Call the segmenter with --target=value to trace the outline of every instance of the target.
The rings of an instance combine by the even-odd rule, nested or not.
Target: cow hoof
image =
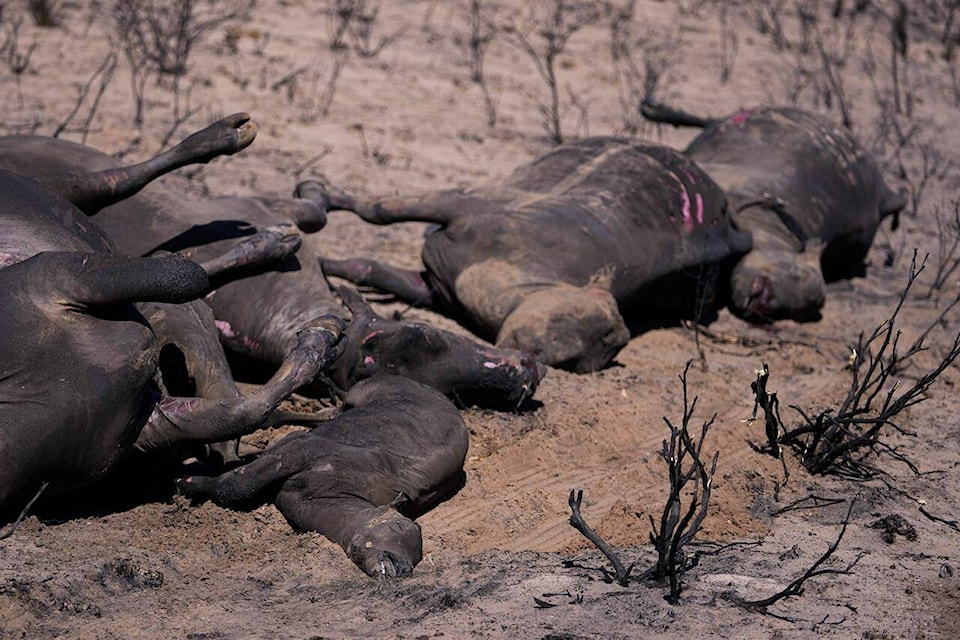
[[[296,187],[294,193],[295,197],[311,201],[324,211],[328,211],[332,208],[339,208],[334,206],[336,202],[343,202],[349,199],[345,192],[335,187],[323,176],[314,175],[299,182]]]
[[[280,260],[296,253],[302,244],[302,240],[294,224],[281,223],[267,227],[256,234],[242,241],[238,246],[245,256],[243,262],[251,265],[271,263]]]
[[[192,163],[205,163],[221,155],[231,155],[237,153],[251,144],[257,135],[257,126],[251,119],[251,115],[244,113],[238,113],[219,120],[206,128],[189,136],[175,148],[176,152]]]
[[[204,478],[189,476],[182,478],[177,478],[176,483],[177,492],[194,502],[205,500],[207,496],[204,486]]]
[[[321,351],[339,342],[346,327],[345,321],[337,316],[325,315],[312,320],[302,327],[297,333],[298,343],[296,348],[315,352]]]
[[[230,134],[234,141],[234,149],[224,151],[229,154],[237,152],[249,146],[254,140],[257,134],[258,128],[255,122],[253,122],[250,115],[246,113],[238,113],[227,117],[212,126],[225,126]]]
[[[327,220],[327,214],[326,209],[309,200],[303,199],[291,201],[297,203],[297,210],[293,213],[293,217],[299,230],[305,233],[314,233],[321,230],[326,226]]]
[[[328,315],[314,319],[301,328],[297,333],[297,344],[286,360],[290,367],[289,372],[296,388],[313,380],[322,369],[338,358],[347,344],[343,334],[347,324],[339,317]]]

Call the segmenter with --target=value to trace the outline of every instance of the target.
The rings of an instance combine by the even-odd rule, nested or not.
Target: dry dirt
[[[906,175],[916,186],[922,175],[923,150],[941,153],[939,169],[926,185],[916,215],[905,215],[899,231],[879,233],[867,277],[832,285],[821,322],[753,328],[723,312],[698,341],[683,327],[668,327],[636,335],[610,368],[588,376],[550,370],[530,411],[515,414],[466,409],[472,440],[464,490],[422,518],[426,556],[410,579],[377,581],[360,573],[337,547],[315,534],[295,534],[272,505],[237,513],[206,504],[194,507],[163,489],[169,485],[139,461],[119,497],[96,492],[53,517],[29,516],[17,533],[0,544],[0,638],[100,638],[520,637],[525,638],[715,637],[722,638],[948,638],[960,636],[960,531],[924,516],[919,508],[948,521],[960,520],[960,422],[956,414],[957,366],[948,366],[922,403],[902,413],[900,425],[915,436],[884,432],[884,439],[917,465],[920,475],[887,455],[870,459],[885,475],[868,481],[812,476],[788,453],[788,482],[779,463],[751,448],[764,437],[759,423],[745,423],[752,410],[750,383],[761,363],[768,363],[787,425],[797,425],[793,404],[811,413],[838,404],[849,386],[851,344],[890,315],[905,281],[913,248],[938,256],[937,208],[950,214],[958,183],[958,111],[938,35],[943,22],[911,23],[907,82],[917,133],[905,150]],[[531,60],[501,35],[488,49],[485,71],[499,119],[489,127],[479,86],[470,82],[466,1],[396,0],[381,3],[373,34],[396,36],[376,57],[351,56],[342,71],[329,115],[315,112],[333,65],[326,3],[298,0],[259,0],[249,20],[234,27],[234,51],[222,25],[190,55],[191,116],[182,131],[233,111],[250,111],[261,127],[253,148],[177,178],[197,194],[289,194],[299,173],[316,171],[363,193],[395,193],[473,185],[502,176],[550,147],[538,110],[547,92]],[[795,88],[799,105],[839,118],[836,94],[830,107],[814,85],[804,86],[795,61],[820,65],[816,48],[801,54],[794,2],[780,16],[792,48],[780,51],[757,26],[750,2],[728,12],[739,45],[730,80],[721,84],[720,14],[714,3],[638,0],[632,29],[651,46],[673,36],[659,93],[690,110],[719,116],[742,106],[788,102]],[[667,431],[662,416],[678,421],[683,410],[678,376],[690,358],[689,391],[699,397],[695,424],[717,413],[704,449],[720,453],[709,514],[697,538],[701,561],[685,575],[680,605],[667,604],[664,587],[636,581],[625,587],[603,581],[601,555],[567,524],[569,489],[584,489],[583,516],[641,572],[654,561],[648,516],[659,514],[667,491],[666,468],[658,453]],[[81,3],[63,3],[63,26],[39,30],[28,17],[20,30],[19,51],[37,42],[27,71],[18,79],[3,66],[2,130],[53,134],[110,48],[110,18]],[[575,33],[558,62],[564,130],[569,137],[622,133],[624,127],[606,20]],[[823,6],[817,23],[829,53],[845,42],[854,49],[840,72],[856,133],[873,146],[881,127],[873,80],[885,91],[890,87],[888,24],[858,17],[854,33],[831,39],[832,20]],[[134,159],[154,153],[172,124],[171,89],[151,82],[146,87],[146,126],[135,129],[128,67],[123,57],[91,123],[87,144]],[[328,256],[374,255],[404,266],[417,266],[422,225],[369,228],[347,214],[335,214],[329,226],[309,241]],[[837,537],[848,503],[858,496],[846,535],[827,568],[841,569],[863,554],[850,574],[814,577],[801,595],[774,604],[766,615],[736,607],[732,598],[771,596],[804,572]],[[910,344],[957,294],[957,274],[928,298],[933,268],[927,268],[901,314],[902,343]],[[901,376],[902,388],[934,365],[960,327],[953,312],[928,335],[928,349]],[[869,523],[896,513],[916,529],[915,541],[899,535],[889,544]],[[635,135],[680,148],[694,132],[645,127]],[[777,511],[810,495],[845,501],[823,508]],[[64,135],[78,141],[93,91]],[[6,3],[2,28],[9,29],[25,3]],[[411,314],[454,329],[453,323],[422,310]],[[864,71],[871,48],[878,70]]]

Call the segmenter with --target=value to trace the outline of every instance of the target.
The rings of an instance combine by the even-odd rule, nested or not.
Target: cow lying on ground
[[[463,465],[468,445],[468,434],[460,413],[442,394],[420,383],[401,377],[378,375],[357,384],[346,394],[343,413],[311,431],[289,435],[248,464],[215,477],[189,476],[178,483],[182,492],[193,498],[208,497],[224,507],[244,507],[271,499],[292,525],[303,531],[317,531],[339,544],[359,567],[371,576],[409,574],[422,557],[421,527],[411,520],[457,490],[463,483]]]
[[[653,121],[705,129],[684,151],[725,190],[736,226],[753,234],[753,250],[732,270],[730,310],[751,321],[764,322],[784,318],[803,320],[818,319],[825,300],[825,282],[864,273],[864,261],[882,218],[897,214],[907,204],[903,195],[892,192],[885,183],[875,159],[847,131],[823,117],[790,107],[769,107],[740,111],[723,119],[705,119],[648,101],[643,107],[644,116]]]
[[[518,169],[503,182],[473,189],[443,191],[418,197],[373,198],[350,195],[319,178],[300,182],[297,194],[329,209],[350,209],[374,225],[419,220],[439,225],[428,233],[422,252],[424,272],[401,270],[363,259],[322,262],[326,273],[392,293],[404,301],[443,309],[501,347],[530,352],[544,363],[585,373],[606,366],[630,338],[623,315],[632,319],[665,318],[697,314],[702,306],[709,310],[722,266],[750,250],[749,235],[736,231],[727,216],[723,193],[703,171],[681,154],[665,148],[645,146],[614,138],[592,138],[560,147]]]
[[[326,373],[344,389],[361,379],[379,372],[399,374],[419,380],[461,400],[482,404],[515,406],[533,394],[545,371],[531,356],[515,351],[490,347],[426,324],[375,317],[364,307],[364,321],[349,324],[346,352]],[[302,229],[315,230],[323,226],[326,209],[304,199],[231,197],[197,200],[162,184],[151,184],[138,194],[101,211],[95,219],[122,253],[145,256],[159,250],[176,251],[201,262],[225,251],[256,229],[294,220]],[[348,310],[329,287],[315,255],[305,247],[296,255],[249,275],[241,281],[223,284],[207,297],[220,327],[222,341],[227,349],[275,367],[296,342],[296,328],[317,316],[327,314],[349,317]],[[17,166],[33,175],[87,171],[110,171],[118,165],[115,159],[94,149],[58,139],[30,136],[0,137],[0,167]],[[351,304],[351,312],[361,309]]]
[[[52,491],[72,489],[100,478],[126,451],[233,438],[253,430],[296,388],[310,381],[336,354],[344,326],[340,319],[328,315],[303,324],[297,342],[270,383],[248,396],[226,400],[162,397],[155,386],[159,346],[156,335],[135,302],[181,303],[196,299],[209,291],[209,276],[218,277],[233,268],[288,254],[295,246],[283,232],[257,236],[224,258],[207,262],[207,268],[176,255],[141,258],[116,254],[105,234],[85,215],[139,190],[145,182],[169,169],[242,149],[252,140],[253,130],[247,115],[229,117],[194,135],[170,151],[138,166],[33,180],[0,169],[0,306],[5,310],[0,316],[0,510],[16,508],[48,484]]]

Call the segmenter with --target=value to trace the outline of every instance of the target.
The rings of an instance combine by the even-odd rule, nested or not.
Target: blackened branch
[[[569,503],[571,511],[569,523],[596,546],[613,565],[615,573],[614,580],[623,587],[628,585],[629,577],[634,565],[625,567],[617,554],[585,521],[580,512],[583,494],[583,490],[570,490]]]
[[[715,453],[709,471],[701,460],[702,447],[707,433],[717,415],[702,424],[700,439],[695,443],[689,432],[689,425],[696,407],[697,398],[688,399],[686,377],[693,360],[687,362],[683,373],[680,377],[683,397],[683,414],[680,428],[676,427],[664,416],[664,421],[670,430],[670,439],[663,441],[661,456],[668,465],[669,493],[658,528],[652,516],[650,538],[658,553],[657,563],[651,577],[656,580],[669,579],[670,593],[667,597],[668,602],[675,604],[679,602],[680,576],[695,564],[686,562],[684,547],[695,537],[706,515],[719,453]],[[690,500],[685,512],[682,503],[682,497],[692,481]],[[689,455],[689,468],[685,468],[685,461]]]
[[[824,569],[820,568],[834,553],[840,545],[850,520],[851,515],[856,499],[850,501],[847,513],[843,521],[841,529],[837,538],[820,558],[801,576],[792,582],[783,590],[767,598],[759,600],[748,601],[742,600],[738,602],[741,606],[767,614],[766,608],[786,597],[801,595],[804,591],[803,586],[808,579],[818,576],[832,574],[844,575],[849,574],[863,556],[862,552],[851,562],[845,567],[841,569]]]

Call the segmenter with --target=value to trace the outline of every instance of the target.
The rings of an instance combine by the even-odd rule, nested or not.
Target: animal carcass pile
[[[24,136],[0,137],[0,507],[7,521],[16,521],[37,496],[68,492],[99,480],[123,457],[157,452],[201,459],[206,472],[181,478],[177,487],[187,496],[241,509],[271,499],[295,528],[322,532],[370,575],[404,575],[421,560],[421,531],[414,519],[463,486],[468,433],[455,402],[524,411],[549,366],[586,374],[608,367],[628,340],[645,326],[691,318],[704,323],[724,305],[749,322],[816,319],[824,302],[824,281],[859,274],[878,224],[905,204],[885,186],[875,162],[848,132],[825,120],[792,108],[755,109],[712,121],[650,103],[644,113],[655,120],[704,128],[684,152],[618,138],[589,138],[558,147],[497,183],[412,197],[373,197],[348,193],[320,176],[300,181],[293,197],[191,198],[164,184],[163,173],[241,151],[253,141],[257,128],[245,113],[222,119],[147,162],[127,167],[91,148],[53,138]],[[423,270],[394,269],[371,256],[332,261],[302,246],[300,234],[322,232],[328,213],[348,209],[373,225],[415,221],[433,223],[422,247]],[[350,286],[331,287],[331,275],[449,315],[477,334],[478,341],[425,324],[380,316]],[[237,456],[236,440],[260,427],[284,424],[307,426],[250,459]],[[340,404],[330,415],[280,410],[281,402],[297,389],[313,394],[332,393]],[[230,371],[228,352],[253,364],[270,379],[250,393],[241,393]]]

